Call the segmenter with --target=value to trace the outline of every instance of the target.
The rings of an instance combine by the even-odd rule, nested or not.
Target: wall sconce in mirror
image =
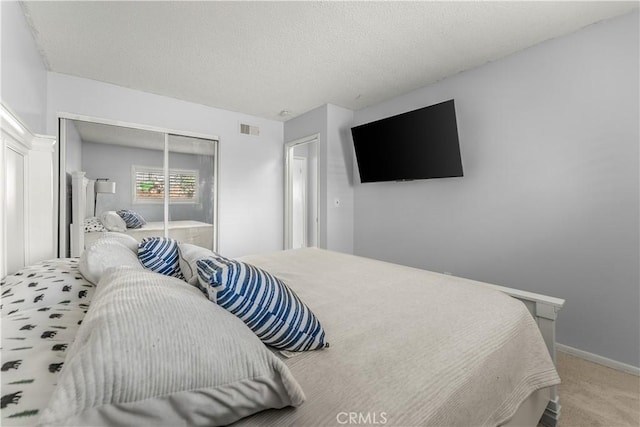
[[[107,178],[96,178],[94,186],[95,193],[94,202],[94,216],[96,216],[96,210],[98,195],[102,193],[115,194],[116,192],[116,182],[111,181]]]

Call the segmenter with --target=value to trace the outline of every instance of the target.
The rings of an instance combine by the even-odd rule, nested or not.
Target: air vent
[[[243,134],[254,136],[259,136],[259,127],[257,126],[253,126],[246,124],[241,123],[240,126],[240,133]]]

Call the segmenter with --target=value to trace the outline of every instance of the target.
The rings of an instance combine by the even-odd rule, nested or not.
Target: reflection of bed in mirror
[[[85,218],[93,217],[95,202],[94,181],[85,177],[85,172],[74,172],[72,178],[72,222],[70,226],[71,250],[71,257],[78,257],[84,249],[104,235],[105,231],[85,231]],[[194,244],[209,249],[213,249],[213,224],[191,220],[168,221],[168,236],[180,241]],[[164,236],[165,225],[163,221],[150,221],[140,228],[134,229],[127,228],[123,233],[130,235],[140,241],[147,237]]]

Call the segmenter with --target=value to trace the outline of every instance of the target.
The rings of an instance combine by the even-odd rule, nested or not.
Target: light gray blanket
[[[315,249],[303,249],[246,257],[242,260],[266,269],[286,282],[316,314],[326,330],[330,348],[296,355],[285,361],[306,394],[307,400],[301,407],[266,411],[240,421],[238,425],[283,425],[310,426],[355,424],[453,426],[497,426],[509,420],[522,402],[535,390],[558,384],[559,378],[534,320],[521,302],[501,293],[458,278],[363,258]]]

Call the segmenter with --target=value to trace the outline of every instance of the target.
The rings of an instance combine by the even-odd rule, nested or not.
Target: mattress
[[[194,244],[209,249],[213,249],[213,225],[211,224],[198,221],[187,220],[169,221],[169,237],[173,238],[182,242]],[[147,237],[164,236],[164,222],[160,221],[148,222],[140,228],[136,229],[128,229],[123,233],[130,235],[140,241]],[[104,235],[104,232],[97,232],[85,232],[84,235],[85,248]]]
[[[95,287],[78,273],[78,259],[57,259],[38,263],[4,279],[0,284],[0,290],[2,294],[1,387],[2,398],[0,419],[3,426],[35,425],[42,411],[47,405],[62,367],[67,349],[72,342],[89,306]]]
[[[363,258],[315,249],[302,249],[247,257],[243,260],[268,270],[282,279],[309,305],[324,325],[330,345],[328,349],[294,355],[285,362],[306,393],[308,402],[298,408],[264,412],[240,421],[237,425],[340,425],[345,423],[402,425],[493,426],[502,424],[513,416],[520,404],[534,391],[559,383],[559,379],[536,324],[528,311],[520,301],[463,279]]]

